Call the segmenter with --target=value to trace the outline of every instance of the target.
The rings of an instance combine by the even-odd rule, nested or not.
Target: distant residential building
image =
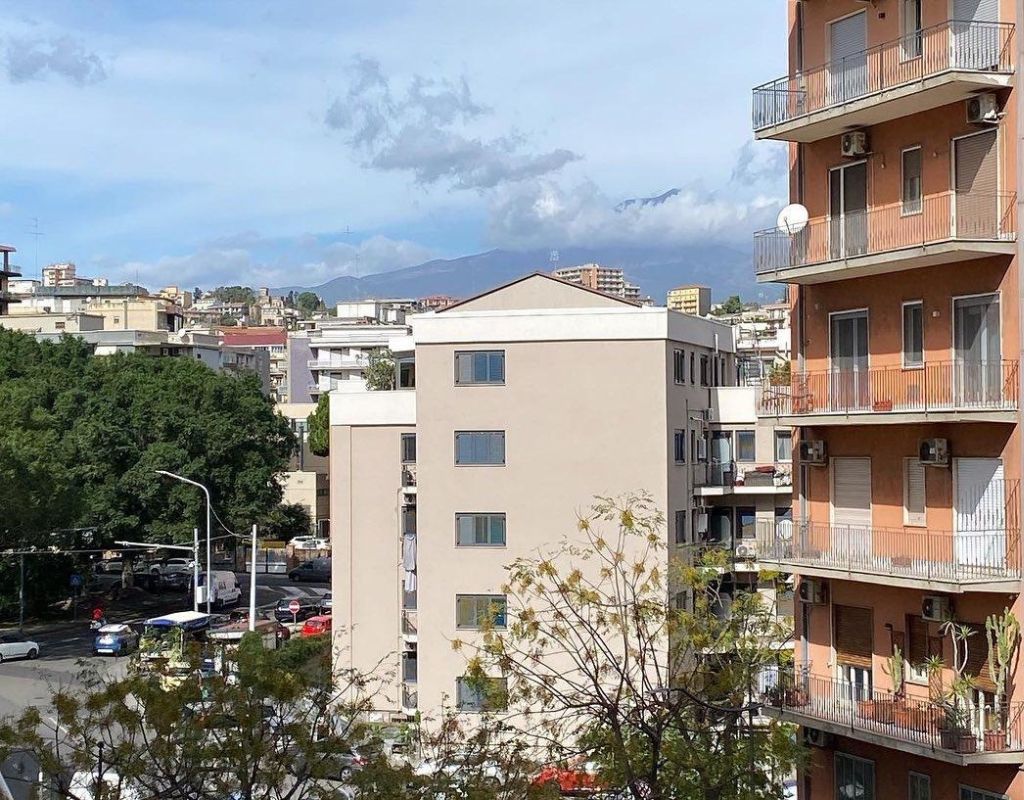
[[[134,298],[96,298],[91,300],[85,309],[88,313],[103,316],[105,320],[104,330],[116,330],[176,331],[182,328],[183,317],[182,308],[174,302],[163,298],[146,296]]]
[[[35,313],[7,315],[4,320],[0,323],[0,327],[34,334],[41,333],[56,334],[103,330],[104,324],[104,318],[100,315],[90,314],[82,312],[59,312],[53,313],[42,312]]]
[[[288,470],[283,475],[282,486],[283,492],[282,503],[303,505],[308,511],[317,535],[327,538],[330,534],[330,502],[328,457],[313,455],[308,442],[308,417],[317,408],[315,403],[277,403],[277,409],[288,421],[299,442],[299,446],[291,459]]]
[[[47,287],[103,286],[109,285],[106,278],[89,278],[77,275],[77,268],[73,262],[51,264],[42,268],[42,286]]]
[[[157,296],[174,303],[183,309],[187,309],[193,305],[193,292],[181,288],[177,286],[168,286],[161,289],[157,292]]]
[[[460,299],[446,295],[430,295],[420,298],[417,302],[417,306],[424,311],[436,311],[441,310],[457,303]]]
[[[711,309],[711,291],[710,287],[694,284],[681,286],[670,290],[667,294],[667,305],[669,309],[700,316],[705,316],[709,314]]]
[[[13,295],[20,297],[31,295],[34,291],[42,285],[40,280],[21,277],[17,278],[12,278],[8,281],[7,290]]]
[[[341,301],[336,304],[336,319],[343,320],[357,321],[362,320],[383,323],[404,324],[406,315],[416,310],[416,301],[409,299],[372,299],[368,300],[353,300]]]
[[[639,287],[626,281],[623,269],[605,267],[592,263],[578,266],[568,267],[555,270],[552,274],[557,278],[611,295],[635,302],[641,302]]]
[[[264,351],[268,355],[270,390],[270,395],[275,402],[287,402],[287,331],[281,327],[228,327],[221,330],[224,350],[238,348]]]
[[[10,254],[17,251],[15,248],[8,245],[0,245],[0,254],[2,254],[2,260],[0,268],[0,316],[8,315],[10,304],[19,302],[19,299],[13,296],[8,287],[8,282],[11,277],[20,277],[20,272],[10,262]]]

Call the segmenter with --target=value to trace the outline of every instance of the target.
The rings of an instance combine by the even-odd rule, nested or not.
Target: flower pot
[[[875,720],[884,724],[890,724],[894,722],[895,714],[895,702],[891,700],[880,700],[875,702]]]
[[[905,730],[911,727],[910,723],[912,711],[899,701],[894,701],[893,718],[894,724],[900,728]]]
[[[977,748],[977,741],[973,733],[969,732],[957,732],[955,751],[961,754],[968,754],[976,752]]]
[[[857,715],[866,720],[875,720],[875,700],[861,700],[856,703],[858,708]]]
[[[1008,746],[1006,731],[996,730],[984,731],[984,752],[996,752],[1005,751]]]
[[[908,722],[910,729],[918,731],[928,731],[930,728],[930,723],[931,717],[927,708],[914,708],[909,710],[908,715],[909,717]]]
[[[794,687],[786,690],[784,696],[784,704],[789,707],[798,707],[807,705],[808,702],[806,690],[798,687]]]
[[[943,749],[953,750],[956,746],[956,742],[959,732],[955,730],[947,728],[940,729],[940,744]]]

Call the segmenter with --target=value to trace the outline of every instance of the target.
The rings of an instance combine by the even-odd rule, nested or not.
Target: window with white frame
[[[775,458],[776,462],[788,462],[792,461],[792,433],[788,430],[777,430],[775,433]]]
[[[963,785],[960,786],[959,800],[1009,800],[1008,796],[1000,793],[995,793],[985,790]]]
[[[930,776],[924,774],[913,772],[909,772],[908,787],[908,800],[931,800],[931,793]]]
[[[836,800],[875,800],[875,785],[874,762],[838,752],[835,755],[835,794]]]
[[[741,430],[736,432],[736,461],[741,462],[753,462],[756,460],[755,439],[755,431],[751,430]]]
[[[909,60],[920,57],[922,53],[922,0],[902,0],[901,27],[902,31],[901,44],[901,54],[902,60]]]
[[[926,526],[926,469],[917,458],[904,458],[904,524],[908,526],[922,527]]]
[[[902,305],[902,316],[903,338],[902,353],[903,367],[907,368],[914,367],[920,367],[924,365],[923,345],[923,304],[920,300],[912,302],[907,302]]]

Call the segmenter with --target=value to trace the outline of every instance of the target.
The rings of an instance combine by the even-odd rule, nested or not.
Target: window
[[[408,359],[398,361],[398,384],[399,388],[404,389],[415,388],[415,361]]]
[[[401,436],[401,452],[402,462],[407,464],[416,462],[416,433],[403,433]]]
[[[686,462],[686,434],[684,430],[676,430],[674,433],[674,459],[677,464],[682,464]]]
[[[736,512],[737,534],[739,538],[748,539],[752,539],[756,538],[756,511],[754,507],[737,507]]]
[[[695,384],[695,356],[692,351],[689,355],[689,380],[690,384]]]
[[[459,711],[470,712],[499,711],[507,709],[507,680],[503,678],[470,678],[461,677],[456,679],[456,706]]]
[[[756,459],[755,452],[755,431],[751,430],[742,430],[736,432],[736,460],[739,462],[754,462]]]
[[[505,431],[477,431],[475,432],[455,432],[455,455],[456,465],[503,465],[505,461]]]
[[[1007,795],[992,792],[967,786],[961,785],[960,788],[959,800],[1008,800]]]
[[[923,303],[919,301],[904,303],[902,307],[903,325],[903,343],[902,358],[904,367],[920,367],[924,365],[923,352]]]
[[[733,509],[728,507],[711,507],[709,517],[709,529],[705,538],[708,543],[721,545],[731,548],[733,539]]]
[[[478,629],[488,622],[496,628],[506,628],[506,619],[507,601],[505,595],[456,595],[456,624],[459,629]]]
[[[776,462],[790,462],[792,459],[792,432],[787,430],[785,431],[775,431],[775,458]]]
[[[493,514],[456,514],[457,546],[470,546],[497,547],[506,545],[506,516],[503,512]]]
[[[65,330],[66,325],[65,322],[56,322],[55,325],[55,329],[58,330]]]
[[[705,387],[709,385],[709,357],[703,354],[700,358],[700,385]]]
[[[902,15],[901,24],[902,28],[901,51],[901,56],[904,61],[920,57],[922,53],[922,0],[902,0]]]
[[[455,353],[455,381],[457,385],[490,384],[503,384],[505,380],[505,351],[464,351]]]
[[[907,215],[922,213],[922,147],[915,147],[904,150],[901,155],[902,171],[902,214]]]
[[[836,752],[835,757],[835,794],[836,800],[875,800],[874,783],[874,762],[845,754]]]
[[[687,511],[683,510],[675,511],[675,542],[678,544],[683,544],[687,542],[687,527],[686,523],[687,517]]]
[[[673,366],[674,380],[676,384],[683,384],[685,381],[685,351],[676,349],[678,350],[674,350],[673,359]]]
[[[917,458],[904,458],[904,525],[922,527],[926,525],[926,511],[925,468]]]
[[[401,512],[402,522],[402,529],[404,534],[415,534],[417,531],[417,518],[415,506],[405,506]]]

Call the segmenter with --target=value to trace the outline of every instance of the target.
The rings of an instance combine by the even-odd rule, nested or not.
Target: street
[[[0,717],[21,713],[26,707],[45,705],[54,690],[79,683],[82,669],[95,666],[104,675],[115,675],[126,667],[128,657],[94,656],[92,650],[95,632],[91,630],[85,615],[76,622],[65,621],[36,625],[26,625],[24,631],[26,637],[39,644],[39,656],[35,661],[13,660],[0,663]],[[270,609],[283,597],[321,597],[330,589],[327,583],[293,583],[284,575],[257,574],[257,606],[261,609]],[[108,621],[135,624],[163,613],[183,610],[183,595],[178,592],[154,595],[159,604],[142,614],[122,613],[114,606],[108,610]],[[243,590],[238,607],[247,607],[250,578],[247,573],[237,573],[238,586]]]

